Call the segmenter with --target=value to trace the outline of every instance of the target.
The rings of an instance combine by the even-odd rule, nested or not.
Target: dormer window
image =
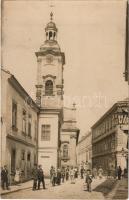
[[[47,80],[45,84],[45,95],[49,96],[53,95],[53,82],[51,80]]]

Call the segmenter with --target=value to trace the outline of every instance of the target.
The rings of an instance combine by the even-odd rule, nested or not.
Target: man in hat
[[[90,170],[88,168],[85,181],[87,184],[87,191],[91,192],[91,189],[92,177],[90,174]]]
[[[38,175],[38,171],[37,164],[34,164],[34,167],[32,171],[33,185],[33,186],[32,190],[36,190],[37,186]]]
[[[38,172],[38,191],[40,188],[40,183],[42,183],[43,187],[43,189],[47,189],[45,187],[44,174],[43,170],[41,165],[39,165]]]
[[[2,189],[5,189],[5,185],[6,185],[6,189],[9,190],[8,183],[8,172],[6,164],[3,169],[1,171],[1,177]]]

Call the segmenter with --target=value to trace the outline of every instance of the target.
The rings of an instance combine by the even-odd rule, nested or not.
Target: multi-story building
[[[66,106],[63,110],[64,118],[62,127],[61,132],[61,166],[77,166],[77,159],[76,148],[78,141],[79,134],[79,130],[76,126],[76,109],[74,104],[73,103],[73,108],[66,108]]]
[[[105,171],[109,169],[110,168],[114,168],[115,170],[117,166],[121,166],[122,169],[127,168],[128,162],[128,132],[129,128],[128,113],[129,100],[127,98],[126,100],[117,102],[92,126],[92,163],[93,167],[97,167],[97,169],[100,165]]]
[[[91,169],[92,165],[92,136],[91,132],[86,133],[84,136],[81,137],[81,138],[79,142],[78,141],[77,150],[77,162],[78,166],[83,165],[83,164],[88,163],[88,164]]]
[[[35,162],[37,162],[37,133],[38,135],[37,128],[37,114],[39,110],[38,106],[36,104],[24,89],[13,75],[9,72],[3,69],[2,70],[2,90],[1,95],[2,99],[1,114],[1,166],[7,165],[10,174],[14,175],[16,168],[20,168],[22,172],[22,180],[25,180],[31,177],[31,170]]]

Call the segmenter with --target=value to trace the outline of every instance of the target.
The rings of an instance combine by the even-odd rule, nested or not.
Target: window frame
[[[41,141],[50,141],[51,137],[51,125],[49,124],[42,124],[41,127]]]
[[[26,134],[26,124],[27,126],[26,119],[27,113],[25,109],[23,109],[22,112],[22,133],[25,134]]]
[[[17,102],[14,100],[12,100],[12,126],[13,129],[17,129]],[[13,110],[14,107],[15,109]],[[16,106],[14,106],[14,105],[15,105]]]
[[[46,79],[45,86],[45,95],[48,96],[53,96],[53,81],[49,79],[47,81]],[[47,83],[51,83],[51,85],[47,85]]]
[[[30,114],[28,114],[28,137],[30,137],[31,139],[32,135],[32,115]]]

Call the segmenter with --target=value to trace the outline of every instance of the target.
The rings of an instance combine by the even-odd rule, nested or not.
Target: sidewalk
[[[21,183],[17,185],[13,185],[9,187],[11,189],[9,190],[4,190],[0,189],[0,194],[3,195],[10,193],[15,192],[26,189],[31,188],[32,188],[33,184],[33,180],[28,181],[23,183]],[[45,179],[45,185],[49,185],[50,181],[50,179]]]
[[[112,199],[128,199],[128,179],[126,178],[124,178],[120,180],[114,179],[106,179],[102,182],[101,182],[97,185],[96,186],[93,190],[93,191],[102,193],[105,199],[109,200]]]
[[[128,180],[129,179],[125,178],[121,180],[117,180],[117,183],[111,192],[107,195],[107,199],[128,199]]]

